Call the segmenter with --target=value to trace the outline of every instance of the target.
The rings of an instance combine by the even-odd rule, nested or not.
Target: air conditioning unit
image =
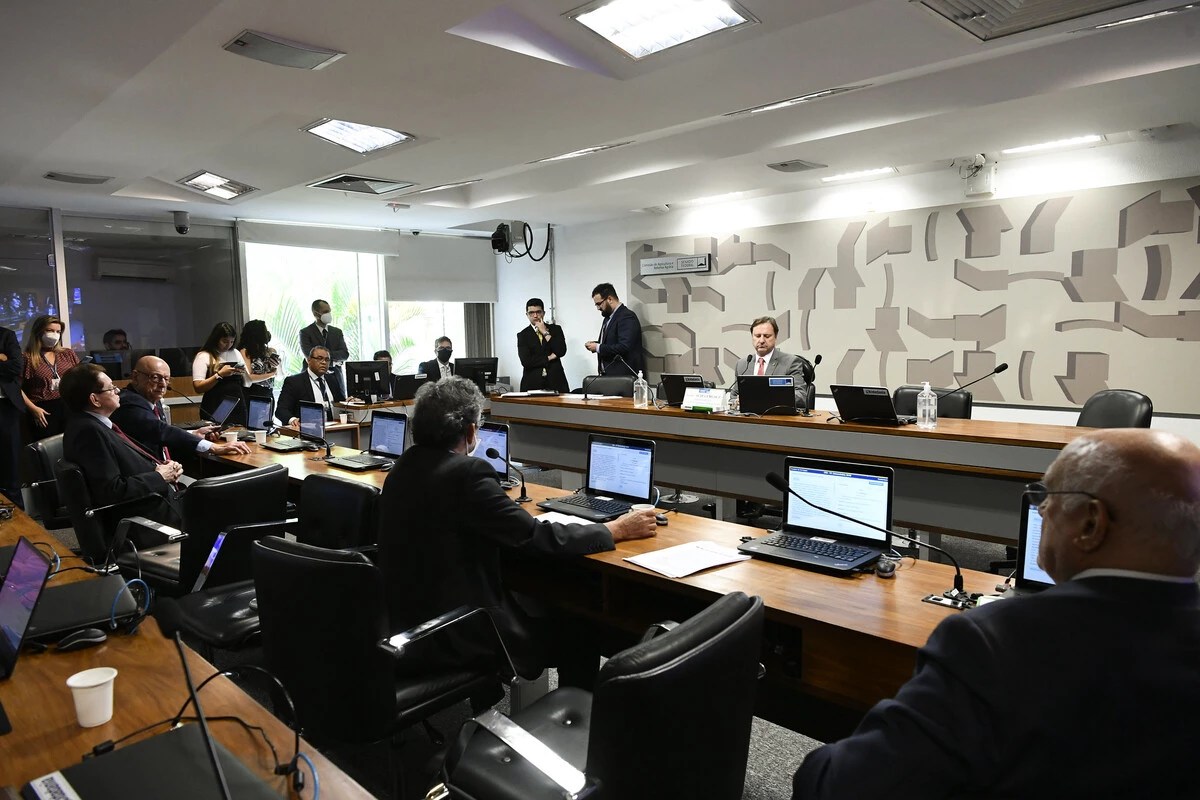
[[[172,277],[173,267],[165,265],[110,258],[98,258],[96,264],[95,275],[96,279],[121,279],[166,282]]]

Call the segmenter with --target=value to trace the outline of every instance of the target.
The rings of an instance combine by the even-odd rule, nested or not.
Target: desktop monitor
[[[383,396],[391,396],[391,377],[389,371],[388,363],[384,361],[351,361],[345,363],[345,371],[347,394],[361,399],[365,402],[372,402],[376,399]]]
[[[92,362],[100,365],[112,380],[120,380],[129,377],[131,366],[129,351],[92,351],[90,354]]]
[[[378,410],[372,414],[369,451],[373,455],[397,457],[404,452],[406,441],[407,417],[404,413],[399,412]]]
[[[488,385],[495,383],[498,370],[498,357],[466,357],[454,360],[455,374],[473,381],[482,393],[488,395]]]
[[[299,438],[319,442],[317,443],[325,444],[325,433],[326,413],[324,405],[318,402],[300,401],[299,418]]]

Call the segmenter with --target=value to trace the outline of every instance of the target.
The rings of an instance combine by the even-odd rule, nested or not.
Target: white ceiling
[[[98,14],[79,3],[2,1],[0,57],[7,79],[0,89],[0,205],[56,207],[80,213],[168,219],[172,210],[188,210],[198,219],[261,219],[423,230],[486,229],[492,220],[509,218],[568,225],[621,217],[635,209],[733,192],[776,194],[817,187],[822,175],[892,164],[907,173],[946,168],[954,157],[1091,132],[1114,134],[1200,120],[1200,10],[1101,32],[1071,32],[1084,26],[1180,2],[1150,2],[985,45],[907,0],[739,0],[761,23],[634,62],[562,16],[577,0],[342,0],[191,0],[187,3],[126,0]],[[221,46],[246,28],[348,52],[348,56],[317,72],[268,65],[225,52]],[[541,41],[592,69],[563,66],[445,33],[485,13],[523,17]],[[297,130],[325,116],[411,131],[418,141],[367,159]],[[343,172],[415,182],[420,187],[479,177],[475,185],[411,197],[374,198],[307,188],[305,184]],[[259,191],[227,204],[180,188],[174,181],[203,169],[258,187]],[[867,89],[779,111],[730,119],[721,114],[822,89],[863,83]],[[582,159],[533,166],[529,161],[623,139],[636,143]],[[114,176],[97,188],[56,184],[41,177],[47,170]],[[829,164],[825,170],[788,176],[764,165],[794,158]],[[387,201],[412,205],[393,212]]]

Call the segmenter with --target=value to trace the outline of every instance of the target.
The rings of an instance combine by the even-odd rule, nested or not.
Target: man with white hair
[[[1190,769],[1200,708],[1200,593],[1194,578],[1200,565],[1200,448],[1178,435],[1147,429],[1106,429],[1087,433],[1065,447],[1041,482],[1027,485],[1026,494],[1038,503],[1043,522],[1038,561],[1057,585],[1035,596],[1007,600],[946,618],[918,654],[915,676],[893,698],[875,705],[852,736],[809,753],[794,777],[794,798],[1091,797],[1195,797],[1200,791]]]

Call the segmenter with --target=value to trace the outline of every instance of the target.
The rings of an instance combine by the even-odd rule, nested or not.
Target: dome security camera
[[[175,231],[182,235],[186,235],[190,229],[190,216],[188,212],[184,211],[175,211],[173,214]]]

